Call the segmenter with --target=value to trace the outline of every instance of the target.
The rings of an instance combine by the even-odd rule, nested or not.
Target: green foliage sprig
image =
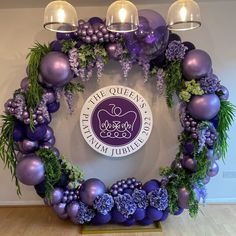
[[[82,92],[84,92],[85,87],[83,86],[85,85],[83,85],[78,82],[79,83],[70,82],[66,84],[64,88],[65,93],[66,92],[70,92],[68,93],[74,94]]]
[[[217,130],[219,136],[218,140],[215,144],[214,148],[214,152],[221,155],[221,157],[224,161],[228,148],[228,142],[227,144],[228,137],[227,133],[229,130],[234,120],[236,108],[236,106],[231,103],[232,102],[226,101],[221,101],[221,107],[218,116],[219,116],[219,120]]]
[[[86,68],[88,66],[89,62],[94,61],[95,59],[95,55],[93,46],[89,44],[84,44],[76,51],[78,52],[78,56],[80,63],[80,67],[82,68]]]
[[[27,106],[31,112],[37,107],[40,102],[42,98],[43,93],[43,89],[38,80],[39,72],[39,68],[41,60],[44,56],[50,52],[50,47],[44,44],[36,43],[34,47],[30,49],[30,53],[26,56],[29,60],[28,66],[29,72],[29,87],[26,93],[26,100]]]
[[[62,40],[62,52],[66,54],[72,49],[75,48],[75,47],[77,43],[76,41],[72,40]]]
[[[61,166],[58,157],[54,154],[52,150],[48,149],[41,149],[36,152],[36,153],[42,160],[44,164],[45,172],[45,191],[46,197],[50,199],[51,194],[54,189],[54,185],[60,180],[62,173]]]
[[[17,195],[20,196],[21,192],[19,182],[16,176],[16,164],[17,164],[15,151],[14,148],[13,132],[16,120],[15,116],[9,115],[2,115],[1,118],[3,123],[1,127],[0,144],[0,157],[4,163],[6,168],[7,167],[10,171],[12,176],[12,179],[14,179],[16,187],[17,187]]]
[[[80,182],[84,180],[84,176],[79,166],[76,166],[72,165],[72,163],[63,158],[62,165],[61,165],[63,172],[65,172],[69,177],[70,182],[69,185],[72,184],[74,185],[70,187],[76,188],[80,185],[79,181]]]
[[[176,61],[171,62],[168,66],[165,72],[166,93],[166,98],[168,107],[171,108],[173,105],[173,98],[174,94],[179,94],[182,88],[182,75],[181,66],[181,62],[180,60],[176,60]]]
[[[203,95],[204,93],[204,92],[201,88],[200,84],[195,81],[196,80],[190,80],[192,81],[187,81],[183,84],[185,84],[185,89],[182,90],[180,94],[180,99],[185,102],[189,102],[192,95]]]

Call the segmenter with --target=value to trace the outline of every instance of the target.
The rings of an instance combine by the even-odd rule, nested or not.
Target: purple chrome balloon
[[[79,205],[78,202],[73,202],[69,204],[67,208],[67,213],[70,218],[75,218],[77,214],[79,209]]]
[[[56,87],[61,87],[68,83],[73,77],[73,74],[71,70],[68,58],[65,54],[58,52],[50,52],[41,60],[40,67],[40,72],[42,76],[43,81],[52,85]]]
[[[217,95],[213,94],[204,94],[206,95],[198,96],[194,96],[189,103],[187,108],[191,116],[196,119],[201,120],[210,120],[214,118],[218,113],[220,110],[220,101]]]
[[[217,92],[218,95],[219,93],[219,96],[220,100],[227,101],[229,98],[229,90],[224,86],[222,84]]]
[[[53,208],[57,215],[60,216],[64,215],[66,212],[66,203],[60,203],[56,205],[53,205]]]
[[[28,126],[26,130],[26,134],[29,139],[33,141],[35,141],[42,140],[45,135],[47,130],[45,125],[40,125],[36,127],[35,127],[33,131],[29,126]]]
[[[210,71],[212,67],[212,62],[210,57],[209,54],[202,50],[196,49],[195,50],[191,50],[186,56],[184,59],[183,64],[183,74],[186,79],[190,80],[195,79],[199,79],[203,77],[207,76]]]
[[[63,189],[59,188],[55,188],[51,194],[51,198],[50,200],[52,205],[55,205],[60,203],[63,197],[64,192]]]
[[[202,181],[204,185],[207,185],[210,181],[210,176],[206,176],[204,180]]]
[[[190,194],[188,190],[184,187],[183,187],[179,189],[178,194],[178,203],[179,207],[186,209],[190,208],[189,207],[188,203]]]
[[[17,164],[16,169],[16,176],[19,180],[21,182],[26,185],[36,185],[40,183],[44,180],[44,177],[45,171],[43,163],[41,159],[35,155],[27,158],[25,158]]]
[[[50,104],[56,101],[56,96],[55,92],[50,89],[48,89],[43,95],[43,96],[46,100],[47,104]]]
[[[113,59],[117,59],[117,52],[116,54],[117,48],[117,43],[109,43],[107,44],[106,45],[106,50],[110,57],[115,58]]]
[[[196,172],[197,168],[197,162],[194,158],[187,156],[185,156],[182,161],[182,163],[181,161],[182,165],[184,168],[193,172]]]
[[[29,80],[27,76],[26,78],[22,79],[22,80],[20,84],[21,89],[25,91],[28,89],[29,85]]]
[[[217,163],[215,162],[213,162],[207,174],[208,174],[209,177],[214,177],[218,174],[219,170],[219,167]]]
[[[94,201],[96,198],[98,196],[106,192],[106,187],[104,183],[100,180],[95,178],[92,178],[87,180],[82,184],[80,191],[80,197],[81,201],[88,205],[88,206],[92,206]]]
[[[25,138],[22,142],[18,142],[18,146],[20,151],[24,154],[27,154],[33,152],[37,150],[39,145],[38,142],[39,141],[33,141],[26,139]]]
[[[45,142],[52,138],[53,136],[54,138],[54,132],[52,128],[48,126],[46,126],[46,132],[43,138],[43,142],[44,140]]]

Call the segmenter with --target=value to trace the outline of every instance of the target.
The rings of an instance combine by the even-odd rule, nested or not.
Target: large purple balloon
[[[202,50],[196,49],[191,51],[186,55],[186,56],[183,62],[183,73],[186,79],[190,80],[195,79],[199,79],[208,75],[212,68],[212,62],[210,57],[209,54]]]
[[[190,114],[190,115],[196,119],[201,120],[210,120],[214,118],[218,113],[220,110],[220,101],[217,95],[213,94],[204,94],[206,95],[198,96],[194,96],[191,100],[187,107]]]
[[[44,176],[45,172],[44,166],[42,161],[39,157],[35,156],[30,156],[32,157],[25,158],[17,164],[16,169],[16,175],[20,182],[21,182],[26,185],[36,185],[40,183],[44,180]]]
[[[50,52],[44,57],[43,58],[40,65],[40,72],[42,76],[43,81],[56,87],[61,87],[65,85],[67,83],[73,78],[73,74],[70,67],[69,61],[66,55],[62,53],[58,52]]]
[[[23,154],[27,154],[33,152],[37,150],[39,145],[38,146],[38,141],[33,141],[26,139],[25,138],[22,142],[18,142],[19,149]]]
[[[186,209],[190,208],[189,207],[189,204],[188,203],[190,194],[188,190],[184,187],[183,187],[179,189],[178,194],[178,203],[179,207]]]
[[[52,205],[59,204],[61,201],[63,197],[64,192],[63,189],[59,188],[55,188],[51,194],[51,198],[50,200]]]
[[[80,197],[81,201],[85,203],[89,206],[92,206],[94,201],[96,198],[98,196],[106,192],[106,187],[104,183],[98,179],[93,178],[85,181],[82,185],[80,191]]]
[[[207,174],[208,174],[209,177],[214,177],[218,174],[219,170],[219,167],[217,163],[215,162],[213,162]]]

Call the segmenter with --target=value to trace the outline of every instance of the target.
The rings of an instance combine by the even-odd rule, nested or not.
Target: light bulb
[[[58,19],[59,23],[63,23],[65,20],[66,15],[65,17],[65,11],[62,9],[58,9],[58,14],[57,12],[58,16]]]
[[[179,13],[180,15],[180,17],[183,22],[186,21],[187,17],[187,8],[184,6],[182,6]]]
[[[119,11],[120,22],[121,21],[123,23],[125,23],[127,15],[127,12],[125,8],[121,8]]]

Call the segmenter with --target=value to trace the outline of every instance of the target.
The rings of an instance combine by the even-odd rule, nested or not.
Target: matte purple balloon
[[[43,58],[40,65],[40,72],[44,81],[56,87],[61,87],[65,85],[67,83],[73,78],[73,74],[70,67],[69,61],[66,55],[62,53],[58,52],[50,52],[44,57]]]
[[[210,71],[212,67],[212,62],[210,57],[209,54],[202,50],[196,49],[195,50],[191,50],[186,56],[184,59],[183,64],[183,75],[184,75],[186,79],[190,80],[195,79],[199,79],[203,77],[207,76]]]
[[[218,174],[219,170],[219,167],[217,163],[215,162],[213,162],[207,174],[208,174],[209,177],[214,177]]]
[[[33,141],[26,139],[25,138],[22,142],[18,142],[18,146],[20,151],[25,154],[27,154],[33,152],[37,150],[39,146],[38,141]]]
[[[189,204],[188,203],[190,194],[188,190],[184,187],[183,187],[179,189],[178,194],[178,203],[179,207],[186,209],[190,208],[189,207]]]
[[[75,218],[77,215],[79,209],[79,205],[78,202],[74,202],[70,203],[67,207],[67,213],[70,218]]]
[[[22,80],[20,84],[21,89],[25,91],[28,89],[29,85],[29,80],[27,76],[26,78],[22,79]]]
[[[38,125],[40,126],[36,126],[34,130],[33,130],[28,126],[26,130],[26,134],[29,139],[33,141],[35,141],[42,140],[45,135],[47,130],[45,125]]]
[[[104,183],[100,180],[95,178],[92,178],[87,180],[82,184],[80,191],[80,197],[81,201],[85,203],[89,206],[92,206],[94,201],[96,198],[98,196],[106,192],[106,187]]]
[[[196,119],[201,120],[210,120],[214,118],[218,113],[220,110],[220,101],[217,95],[213,94],[204,94],[206,95],[198,96],[194,96],[189,103],[187,108],[191,116]]]
[[[217,94],[221,94],[219,96],[220,100],[227,101],[229,98],[229,90],[224,86],[222,84],[217,92]]]
[[[20,182],[21,182],[26,185],[36,185],[40,183],[44,180],[45,176],[44,178],[45,171],[43,163],[41,159],[35,155],[27,158],[25,158],[17,164],[16,169],[16,175]]]
[[[63,189],[59,188],[55,188],[51,194],[51,198],[50,200],[52,205],[55,205],[60,203],[63,197],[64,192]]]
[[[101,214],[102,213],[97,213],[93,219],[92,218],[92,223],[96,225],[100,225],[109,223],[111,219],[111,214],[109,213],[105,215]]]

